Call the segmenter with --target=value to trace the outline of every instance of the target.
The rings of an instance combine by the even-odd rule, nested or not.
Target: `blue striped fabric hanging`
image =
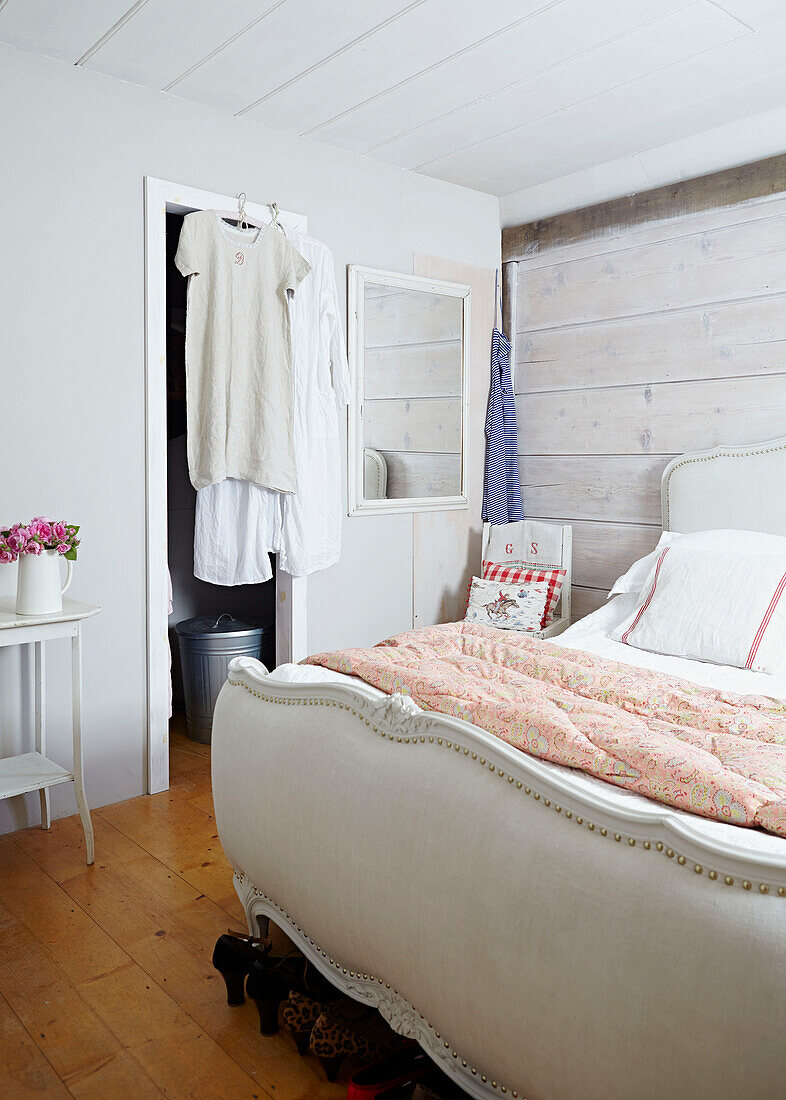
[[[482,518],[493,525],[523,520],[517,449],[518,444],[516,415],[510,364],[510,344],[503,331],[497,327],[498,279],[495,283],[495,325],[492,335],[491,360],[491,379],[485,429],[486,439],[486,459]]]

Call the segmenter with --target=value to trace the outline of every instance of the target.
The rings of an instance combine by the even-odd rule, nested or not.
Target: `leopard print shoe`
[[[256,1003],[260,1021],[260,1030],[263,1035],[274,1035],[279,1029],[279,1006],[293,992],[302,993],[325,1006],[334,1001],[342,994],[297,951],[293,951],[284,956],[269,955],[255,962],[247,978],[247,994]]]
[[[320,1061],[330,1082],[334,1081],[342,1064],[347,1057],[355,1056],[368,1062],[385,1057],[405,1041],[392,1030],[375,1010],[352,1001],[340,1001],[320,1014],[311,1031],[308,1048]]]
[[[324,1001],[320,1001],[293,990],[281,1006],[281,1025],[292,1037],[298,1050],[301,1055],[307,1053],[311,1032],[317,1020],[327,1007]]]

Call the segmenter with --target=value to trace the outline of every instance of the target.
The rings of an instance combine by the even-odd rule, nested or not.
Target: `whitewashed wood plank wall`
[[[388,465],[387,491],[389,497],[416,497],[456,495],[460,486],[461,411],[461,341],[462,305],[457,299],[443,298],[426,293],[373,285],[366,288],[365,333],[365,386],[364,419],[366,445],[381,451]]]
[[[660,531],[660,475],[672,455],[725,443],[748,443],[786,434],[786,155],[503,231],[505,322],[513,337],[514,372],[525,515],[574,525],[574,620],[600,606],[616,576],[655,545]]]

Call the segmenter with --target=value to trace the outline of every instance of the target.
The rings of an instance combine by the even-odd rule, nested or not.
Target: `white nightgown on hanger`
[[[312,267],[290,303],[292,314],[295,461],[298,488],[295,494],[282,494],[250,482],[230,479],[197,491],[194,555],[195,576],[215,584],[230,585],[264,582],[272,577],[268,551],[279,553],[279,566],[291,575],[302,576],[328,567],[339,560],[343,512],[341,492],[341,458],[337,409],[349,403],[349,376],[332,255],[325,245],[310,237],[292,233],[289,239]]]

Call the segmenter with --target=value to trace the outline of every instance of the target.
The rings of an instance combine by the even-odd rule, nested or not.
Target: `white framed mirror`
[[[470,290],[469,286],[350,265],[349,270],[349,359],[354,388],[349,418],[348,490],[350,515],[467,508],[468,424],[468,364],[470,321]]]

